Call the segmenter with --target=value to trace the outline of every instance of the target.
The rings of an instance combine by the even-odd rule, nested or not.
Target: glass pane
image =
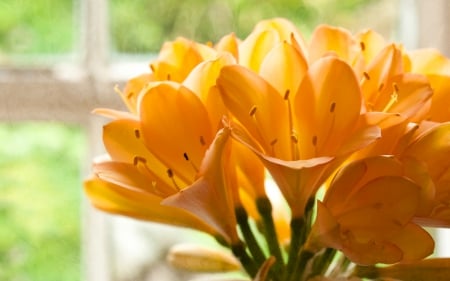
[[[74,8],[77,1],[71,0],[36,0],[32,1],[20,0],[2,0],[0,3],[0,64],[34,63],[37,55],[43,58],[37,62],[48,62],[49,57],[70,53],[74,51],[76,38],[75,33],[76,26]]]
[[[399,1],[353,0],[349,1],[329,0],[306,1],[290,0],[279,1],[275,0],[261,1],[257,0],[241,1],[234,0],[216,1],[192,0],[181,1],[175,0],[132,0],[128,1],[110,0],[110,7],[111,40],[113,51],[121,53],[136,53],[157,52],[164,41],[172,40],[178,36],[183,36],[201,42],[216,41],[222,36],[234,31],[240,38],[244,38],[251,30],[256,22],[264,18],[279,17],[286,17],[295,23],[306,36],[318,23],[328,23],[345,27],[355,31],[365,28],[374,28],[379,32],[385,35],[391,35],[396,23],[396,8]]]
[[[20,123],[16,124],[0,124],[0,276],[0,280],[69,281],[81,281],[80,266],[80,164],[84,158],[84,137],[80,128],[58,124],[40,123]]]

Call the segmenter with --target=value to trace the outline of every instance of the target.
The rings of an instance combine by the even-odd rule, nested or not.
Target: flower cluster
[[[259,22],[246,39],[239,39],[233,34],[226,35],[216,44],[202,44],[182,38],[164,44],[157,59],[150,64],[149,72],[129,80],[124,90],[118,92],[129,110],[96,109],[96,113],[112,118],[103,128],[103,142],[109,156],[93,163],[94,176],[85,182],[85,190],[93,205],[102,210],[143,220],[195,229],[215,237],[236,259],[206,249],[187,247],[175,248],[169,256],[174,265],[202,271],[243,269],[251,280],[295,281],[306,280],[352,280],[386,278],[401,280],[443,280],[450,275],[450,258],[429,258],[435,247],[434,238],[422,227],[450,227],[450,60],[437,51],[429,49],[406,51],[401,45],[387,42],[382,36],[371,30],[353,34],[344,29],[325,25],[318,26],[307,43],[293,24],[285,19],[277,18]]]

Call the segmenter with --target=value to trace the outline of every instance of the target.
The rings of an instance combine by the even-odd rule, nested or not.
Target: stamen
[[[137,129],[134,130],[135,137],[139,139],[140,137],[140,131]]]
[[[176,189],[181,190],[179,186],[177,184],[174,178],[174,174],[172,170],[169,168],[168,170],[167,168],[167,173],[169,177],[172,181],[172,182]]]
[[[147,161],[146,160],[144,157],[139,156],[135,156],[133,159],[133,165],[136,166],[138,166],[136,165],[140,162],[144,164],[145,165]]]
[[[366,47],[364,42],[361,41],[360,44],[361,51],[365,51]]]
[[[364,71],[363,74],[363,75],[366,80],[370,80],[370,77],[368,73]]]
[[[206,143],[203,136],[200,136],[200,143],[202,146],[206,145]]]
[[[284,99],[287,100],[289,99],[290,90],[288,89],[287,89],[284,95]]]
[[[126,97],[127,99],[131,99],[134,95],[134,92],[129,92]]]
[[[398,100],[398,95],[399,89],[397,84],[395,83],[393,83],[393,92],[390,97],[390,99],[386,106],[384,107],[383,112],[387,112]]]
[[[330,106],[330,111],[332,114],[335,110],[336,104],[334,101]]]
[[[249,112],[249,115],[252,116],[256,113],[257,109],[258,108],[254,105]]]
[[[192,161],[191,162],[188,155],[185,151],[185,153],[183,153],[183,158],[184,156],[185,160],[189,162],[196,173],[198,173],[199,170],[198,169]]]
[[[294,133],[292,133],[291,136],[291,141],[296,144],[298,143],[298,138],[296,134]]]
[[[315,146],[317,145],[317,137],[315,134],[312,139],[312,143],[314,147]]]
[[[155,72],[155,66],[152,64],[150,64],[150,69],[153,71],[151,72]]]

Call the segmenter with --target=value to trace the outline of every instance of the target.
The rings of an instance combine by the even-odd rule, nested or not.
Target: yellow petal
[[[239,58],[239,43],[240,43],[238,39],[234,33],[232,33],[225,36],[223,36],[215,46],[215,49],[219,51],[228,52],[233,55],[233,56],[237,62]]]
[[[202,160],[207,147],[212,142],[212,132],[208,113],[198,97],[185,87],[178,84],[166,82],[167,83],[161,83],[149,88],[140,101],[140,115],[142,126],[142,134],[144,142],[149,151],[157,157],[169,169],[176,175],[183,179],[187,183],[191,183],[195,180],[198,168]]]
[[[139,94],[146,84],[150,82],[155,80],[154,74],[142,74],[129,80],[126,85],[123,91],[119,93],[122,99],[127,106],[130,112],[137,115],[137,101],[139,97]]]
[[[267,54],[274,46],[280,42],[278,34],[273,30],[266,30],[264,31],[251,33],[239,46],[239,63],[244,66],[258,73],[262,62]]]

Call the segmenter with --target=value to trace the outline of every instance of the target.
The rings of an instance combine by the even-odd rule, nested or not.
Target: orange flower
[[[377,128],[364,126],[361,114],[361,94],[358,82],[351,68],[344,62],[334,57],[329,57],[318,61],[308,69],[297,91],[291,94],[290,90],[286,88],[289,84],[284,85],[285,93],[281,93],[260,76],[240,65],[228,66],[223,68],[217,82],[226,106],[240,123],[232,122],[233,136],[260,156],[279,186],[295,216],[302,216],[307,200],[312,196],[331,171],[325,172],[325,164],[331,161],[333,157],[341,157],[365,146],[377,138],[379,133]],[[288,68],[279,68],[279,76],[289,75]]]
[[[419,186],[407,178],[400,162],[391,157],[378,156],[353,162],[341,169],[333,180],[322,202],[318,201],[318,214],[308,241],[305,248],[315,252],[323,247],[330,247],[340,250],[351,260],[356,263],[362,264],[409,262],[419,260],[427,256],[433,252],[434,244],[433,240],[427,232],[411,221],[420,203],[421,191]]]

